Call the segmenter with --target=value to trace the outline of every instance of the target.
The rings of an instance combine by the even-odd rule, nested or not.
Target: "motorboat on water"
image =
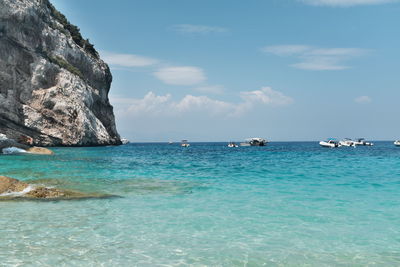
[[[321,141],[318,143],[321,145],[319,146],[332,148],[341,147],[341,145],[339,141],[337,139],[331,138],[332,139],[328,139],[325,141]]]
[[[394,143],[395,146],[400,146],[400,140],[396,140]]]
[[[238,145],[234,142],[230,142],[228,145],[228,147],[232,147],[230,148],[234,147],[238,147]]]
[[[121,138],[121,141],[123,145],[129,144],[131,142],[129,140],[125,138]]]
[[[181,145],[181,147],[189,147],[190,145],[187,140],[182,140]]]
[[[367,142],[364,138],[358,138],[358,140],[357,138],[355,142],[354,140],[355,145],[360,146],[371,146],[375,145],[371,142]]]
[[[266,146],[268,142],[265,139],[257,137],[258,138],[250,138],[246,139],[244,143],[240,143],[240,146]]]
[[[349,147],[355,147],[356,145],[354,141],[349,138],[346,138],[340,141],[339,140],[339,144],[342,146]]]

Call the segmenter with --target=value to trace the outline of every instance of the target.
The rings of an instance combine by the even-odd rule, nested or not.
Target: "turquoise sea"
[[[116,147],[70,148],[54,148],[55,156],[0,155],[0,174],[28,181],[40,182],[47,185],[89,192],[100,192],[118,195],[118,198],[65,201],[34,201],[0,202],[0,266],[400,266],[400,150],[390,142],[376,142],[374,147],[328,149],[319,147],[317,142],[274,142],[265,147],[250,147],[228,148],[225,143],[194,143],[188,148],[182,148],[177,144],[132,144]]]

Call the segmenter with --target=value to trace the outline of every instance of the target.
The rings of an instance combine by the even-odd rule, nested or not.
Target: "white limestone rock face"
[[[100,58],[89,42],[84,40],[58,11],[46,0],[0,0],[0,133],[4,133],[10,138],[18,139],[22,135],[32,137],[34,145],[43,146],[63,145],[67,146],[116,145],[121,143],[116,129],[113,109],[109,102],[108,95],[112,79],[109,67]]]

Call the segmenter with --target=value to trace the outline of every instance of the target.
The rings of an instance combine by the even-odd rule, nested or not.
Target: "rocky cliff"
[[[10,138],[18,139],[22,136],[31,137],[34,145],[47,146],[55,145],[76,146],[120,144],[120,138],[116,129],[112,107],[109,102],[108,97],[112,76],[108,67],[101,59],[91,43],[87,40],[83,39],[77,27],[73,25],[46,0],[0,0],[0,133],[6,134]]]

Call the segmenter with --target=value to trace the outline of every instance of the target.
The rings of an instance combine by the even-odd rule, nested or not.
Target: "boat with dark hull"
[[[257,137],[258,138],[250,138],[245,140],[245,142],[240,144],[240,146],[266,146],[268,142],[265,139]]]

